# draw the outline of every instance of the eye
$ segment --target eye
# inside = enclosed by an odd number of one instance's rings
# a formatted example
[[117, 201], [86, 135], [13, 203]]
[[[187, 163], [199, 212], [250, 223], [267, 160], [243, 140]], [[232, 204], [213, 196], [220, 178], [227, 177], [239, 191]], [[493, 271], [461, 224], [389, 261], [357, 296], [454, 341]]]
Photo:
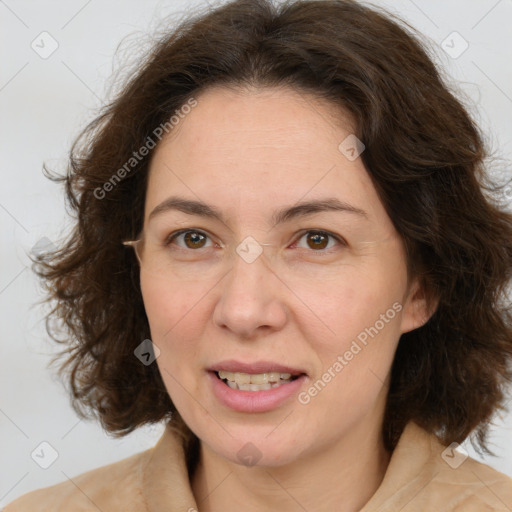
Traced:
[[175, 244], [179, 247], [185, 249], [201, 249], [207, 247], [206, 242], [210, 237], [205, 233], [201, 231], [197, 230], [192, 230], [183, 230], [173, 233], [167, 238], [165, 242], [165, 246], [169, 246], [176, 240], [182, 239], [182, 240], [185, 245], [179, 244]]
[[[192, 229], [185, 229], [173, 233], [167, 237], [164, 243], [166, 247], [174, 243], [180, 248], [186, 250], [190, 249], [194, 250], [206, 248], [214, 246], [209, 235], [200, 230]], [[328, 244], [332, 240], [343, 246], [347, 245], [345, 241], [339, 237], [329, 232], [318, 230], [310, 230], [301, 235], [298, 241], [305, 239], [307, 247], [302, 246], [301, 248], [311, 249], [315, 252], [325, 252], [333, 247]], [[181, 243], [175, 243], [176, 240], [181, 240]], [[210, 245], [206, 245], [208, 240], [210, 240]], [[218, 247], [220, 245], [214, 244]]]
[[346, 242], [337, 236], [331, 233], [325, 231], [315, 230], [311, 230], [304, 233], [299, 239], [299, 241], [305, 238], [307, 246], [306, 248], [313, 249], [314, 252], [324, 252], [325, 249], [331, 249], [332, 245], [328, 247], [330, 239], [335, 240], [339, 244], [346, 247]]

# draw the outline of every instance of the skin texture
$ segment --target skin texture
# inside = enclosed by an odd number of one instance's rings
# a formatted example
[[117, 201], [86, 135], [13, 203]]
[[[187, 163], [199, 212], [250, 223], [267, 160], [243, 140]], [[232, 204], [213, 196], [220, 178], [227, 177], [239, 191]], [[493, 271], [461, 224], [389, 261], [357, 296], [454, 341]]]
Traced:
[[[141, 286], [153, 341], [161, 351], [157, 363], [169, 394], [181, 415], [201, 441], [200, 462], [191, 485], [201, 511], [273, 510], [357, 511], [368, 501], [382, 481], [390, 456], [383, 447], [380, 434], [391, 365], [401, 333], [420, 327], [428, 318], [423, 294], [415, 280], [408, 280], [403, 244], [383, 207], [360, 157], [350, 162], [337, 147], [354, 129], [350, 117], [315, 97], [286, 88], [232, 90], [218, 87], [197, 95], [198, 105], [158, 144], [151, 162], [145, 210], [146, 249], [164, 240], [169, 234], [182, 228], [199, 229], [210, 236], [204, 248], [190, 248], [181, 236], [159, 256], [173, 262], [164, 272], [142, 265]], [[306, 391], [349, 349], [353, 341], [398, 302], [402, 308], [334, 378], [305, 405], [294, 396], [272, 411], [261, 413], [236, 412], [219, 403], [212, 392], [205, 369], [226, 358], [247, 362], [267, 360], [306, 370], [308, 378], [301, 391]], [[366, 212], [366, 217], [352, 212], [322, 212], [273, 226], [270, 215], [278, 208], [332, 196]], [[151, 210], [172, 195], [206, 202], [223, 211], [225, 223], [172, 210], [149, 218]], [[235, 247], [248, 235], [263, 244], [265, 253], [250, 264], [236, 254]], [[242, 465], [236, 453], [250, 441], [262, 456], [255, 466]], [[339, 236], [318, 248], [307, 230], [324, 230]]]

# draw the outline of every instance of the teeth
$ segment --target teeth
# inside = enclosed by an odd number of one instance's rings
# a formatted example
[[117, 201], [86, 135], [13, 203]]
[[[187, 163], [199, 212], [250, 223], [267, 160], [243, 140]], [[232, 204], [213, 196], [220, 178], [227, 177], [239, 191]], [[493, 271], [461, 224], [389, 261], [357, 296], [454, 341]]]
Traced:
[[292, 376], [290, 373], [285, 373], [273, 372], [257, 374], [250, 374], [239, 372], [228, 372], [222, 370], [218, 372], [220, 379], [227, 379], [227, 381], [235, 382], [239, 386], [252, 384], [259, 385], [263, 385], [269, 383], [278, 383], [282, 381], [290, 380]]
[[281, 383], [267, 383], [259, 385], [257, 384], [238, 384], [234, 382], [227, 380], [227, 384], [230, 388], [245, 391], [258, 391], [267, 390], [272, 388], [281, 386]]
[[[230, 380], [234, 380], [238, 385], [243, 384], [249, 384], [253, 381], [250, 375], [245, 373], [241, 373], [237, 372], [238, 373], [232, 374], [234, 378]], [[259, 382], [254, 382], [255, 384]], [[227, 377], [229, 381], [229, 379], [227, 376], [226, 379]]]
[[[245, 374], [240, 374], [240, 373], [235, 375], [235, 382], [236, 380], [237, 384], [241, 384], [240, 383], [244, 384], [249, 380], [251, 385], [258, 385], [267, 384], [269, 381], [269, 374], [266, 373], [253, 375]], [[237, 380], [236, 379], [239, 375], [244, 377], [244, 382], [241, 382]]]
[[292, 375], [289, 373], [272, 372], [259, 374], [250, 374], [238, 372], [228, 372], [222, 370], [218, 372], [220, 379], [224, 380], [231, 389], [236, 389], [244, 391], [257, 391], [266, 390], [277, 387], [287, 382], [290, 382]]
[[[268, 381], [271, 382], [279, 382], [280, 380], [280, 373], [276, 372], [272, 372], [268, 374]], [[284, 378], [283, 380], [285, 380]]]
[[230, 372], [223, 371], [219, 371], [218, 373], [220, 378], [223, 379], [227, 379], [231, 381], [234, 381], [234, 373]]

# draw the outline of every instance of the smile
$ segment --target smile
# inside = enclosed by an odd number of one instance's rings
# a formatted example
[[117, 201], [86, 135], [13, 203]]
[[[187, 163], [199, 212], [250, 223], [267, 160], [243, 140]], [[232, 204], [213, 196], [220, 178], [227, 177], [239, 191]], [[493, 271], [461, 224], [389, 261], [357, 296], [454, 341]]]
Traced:
[[[306, 384], [308, 377], [304, 373], [296, 375], [282, 372], [271, 372], [260, 374], [251, 374], [239, 372], [213, 371], [209, 370], [207, 373], [213, 395], [218, 402], [229, 409], [245, 413], [258, 413], [267, 412], [293, 402], [293, 397], [297, 395]], [[260, 384], [252, 383], [253, 378], [257, 380], [268, 380]], [[281, 375], [287, 378], [282, 379]]]
[[295, 380], [299, 376], [288, 373], [271, 372], [267, 373], [252, 374], [239, 372], [231, 372], [220, 370], [222, 371], [216, 372], [219, 378], [232, 389], [244, 391], [262, 391], [277, 387]]

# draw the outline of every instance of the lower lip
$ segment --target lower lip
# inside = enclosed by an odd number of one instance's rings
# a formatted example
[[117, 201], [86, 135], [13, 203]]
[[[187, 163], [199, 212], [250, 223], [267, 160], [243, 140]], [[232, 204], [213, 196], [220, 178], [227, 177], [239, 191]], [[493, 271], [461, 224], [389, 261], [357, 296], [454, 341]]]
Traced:
[[209, 370], [208, 375], [212, 383], [214, 395], [224, 405], [236, 411], [253, 413], [270, 411], [278, 407], [293, 395], [297, 394], [300, 388], [306, 380], [306, 375], [302, 375], [296, 379], [292, 381], [271, 389], [258, 391], [245, 391], [232, 389], [221, 380], [217, 376], [215, 372]]

